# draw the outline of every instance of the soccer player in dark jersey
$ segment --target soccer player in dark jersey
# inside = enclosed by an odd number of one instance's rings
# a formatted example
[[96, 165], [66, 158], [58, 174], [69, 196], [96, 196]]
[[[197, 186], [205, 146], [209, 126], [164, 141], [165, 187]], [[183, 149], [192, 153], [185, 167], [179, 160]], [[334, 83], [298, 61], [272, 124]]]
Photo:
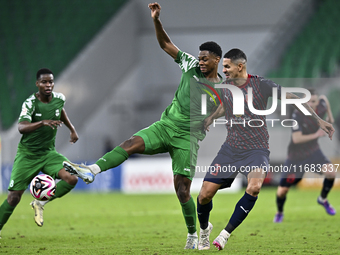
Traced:
[[[214, 42], [207, 42], [200, 45], [199, 50], [198, 60], [191, 55], [181, 51], [174, 45], [164, 30], [159, 18], [161, 6], [157, 3], [149, 4], [155, 28], [157, 39], [161, 48], [175, 60], [179, 65], [182, 71], [182, 75], [180, 83], [172, 102], [165, 110], [162, 115], [160, 121], [155, 122], [151, 126], [139, 131], [130, 138], [106, 154], [94, 164], [89, 166], [80, 165], [69, 162], [64, 162], [65, 169], [78, 176], [88, 183], [93, 181], [95, 175], [101, 172], [115, 167], [121, 164], [131, 155], [135, 153], [150, 154], [148, 155], [169, 152], [172, 159], [172, 168], [174, 176], [174, 185], [177, 196], [181, 205], [188, 232], [185, 249], [197, 249], [198, 238], [196, 230], [196, 214], [195, 203], [190, 194], [190, 190], [192, 179], [195, 173], [195, 168], [197, 160], [198, 142], [204, 139], [205, 135], [205, 131], [203, 127], [203, 121], [207, 116], [201, 114], [201, 98], [202, 94], [214, 94], [218, 93], [214, 88], [215, 84], [222, 82], [222, 78], [218, 73], [218, 66], [222, 53], [220, 46]], [[217, 107], [214, 102], [208, 100], [207, 105], [207, 114], [212, 113]]]
[[[209, 215], [212, 208], [212, 199], [218, 190], [230, 187], [236, 176], [239, 172], [243, 174], [247, 177], [248, 183], [244, 196], [239, 200], [227, 225], [213, 242], [213, 243], [219, 250], [223, 249], [230, 235], [243, 221], [247, 216], [255, 204], [268, 168], [269, 155], [268, 144], [269, 135], [268, 134], [265, 116], [253, 114], [248, 107], [247, 101], [250, 96], [252, 96], [254, 108], [258, 110], [265, 110], [267, 105], [267, 99], [272, 96], [272, 89], [278, 89], [277, 97], [281, 99], [281, 86], [271, 81], [255, 75], [251, 75], [247, 73], [247, 58], [244, 52], [238, 49], [232, 49], [225, 54], [223, 60], [223, 70], [227, 79], [227, 83], [236, 86], [241, 89], [244, 96], [244, 115], [238, 116], [233, 116], [233, 96], [229, 89], [223, 89], [223, 105], [220, 105], [216, 111], [205, 120], [206, 129], [217, 118], [225, 115], [227, 123], [227, 137], [218, 154], [213, 161], [204, 179], [197, 201], [197, 209], [200, 228], [199, 249], [203, 250], [210, 249], [209, 236], [213, 227], [209, 220]], [[312, 115], [316, 119], [321, 127], [326, 130], [331, 138], [334, 131], [332, 125], [320, 119], [308, 104], [304, 103], [303, 105]], [[291, 93], [287, 93], [287, 99], [299, 99], [299, 97]], [[248, 94], [248, 88], [252, 88], [252, 95]]]
[[54, 76], [51, 70], [44, 68], [37, 71], [36, 84], [38, 88], [38, 92], [33, 94], [24, 101], [18, 122], [18, 129], [22, 136], [18, 146], [17, 152], [13, 166], [8, 191], [8, 197], [4, 201], [0, 207], [0, 231], [6, 223], [9, 218], [20, 201], [22, 195], [27, 188], [31, 181], [40, 171], [51, 176], [55, 179], [62, 179], [57, 183], [55, 194], [50, 200], [46, 201], [32, 200], [31, 205], [35, 212], [34, 218], [37, 225], [43, 227], [43, 210], [46, 203], [63, 196], [72, 190], [75, 186], [78, 180], [76, 176], [73, 176], [63, 168], [63, 161], [68, 159], [55, 150], [55, 140], [57, 132], [57, 128], [64, 123], [70, 131], [70, 142], [75, 143], [78, 139], [77, 132], [68, 117], [64, 108], [65, 96], [61, 93], [53, 92], [54, 86]]
[[[320, 196], [317, 199], [317, 203], [323, 206], [329, 215], [335, 215], [336, 211], [329, 203], [327, 199], [327, 196], [333, 186], [336, 175], [336, 172], [331, 162], [322, 152], [318, 143], [318, 138], [327, 135], [324, 131], [320, 129], [316, 121], [309, 116], [305, 116], [301, 112], [294, 110], [292, 117], [298, 124], [292, 128], [292, 137], [288, 149], [288, 157], [284, 165], [290, 170], [282, 173], [281, 179], [277, 191], [276, 203], [278, 211], [274, 218], [274, 223], [281, 223], [284, 217], [283, 210], [284, 205], [289, 188], [302, 180], [304, 174], [307, 169], [320, 174], [324, 174], [325, 176]], [[312, 96], [308, 103], [315, 112], [322, 118], [327, 114], [327, 121], [333, 123], [334, 121], [330, 105], [327, 98], [323, 95], [319, 96], [314, 89], [309, 89]]]

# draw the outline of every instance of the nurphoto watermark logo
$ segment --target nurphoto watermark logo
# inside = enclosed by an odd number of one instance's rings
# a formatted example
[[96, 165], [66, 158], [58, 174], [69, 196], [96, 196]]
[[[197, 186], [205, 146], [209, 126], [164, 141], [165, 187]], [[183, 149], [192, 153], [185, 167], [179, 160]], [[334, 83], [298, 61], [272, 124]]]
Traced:
[[[304, 88], [290, 87], [281, 87], [281, 116], [287, 116], [287, 105], [294, 105], [305, 115], [311, 115], [311, 113], [302, 105], [307, 102], [311, 99], [311, 94], [309, 90]], [[245, 101], [244, 95], [241, 89], [234, 85], [226, 84], [216, 84], [215, 88], [227, 89], [231, 91], [233, 99], [233, 116], [240, 116], [244, 115], [244, 111]], [[275, 112], [277, 108], [278, 102], [278, 88], [273, 86], [272, 91], [272, 105], [270, 109], [262, 110], [255, 109], [253, 105], [253, 96], [252, 89], [250, 86], [247, 91], [247, 104], [250, 111], [252, 113], [259, 116], [266, 116], [271, 114]], [[249, 119], [251, 118], [243, 119], [238, 118], [236, 119], [215, 119], [213, 123], [214, 128], [217, 124], [243, 125], [244, 127], [246, 124], [250, 127], [261, 127], [264, 125], [264, 121], [261, 119]], [[206, 116], [207, 112], [207, 94], [201, 94], [201, 114]], [[280, 122], [283, 127], [294, 127], [298, 125], [297, 121], [293, 119], [285, 119]], [[287, 93], [301, 93], [305, 95], [303, 98], [287, 98]], [[275, 122], [281, 119], [266, 119], [267, 122], [271, 122], [272, 128]], [[287, 122], [291, 122], [288, 125]]]

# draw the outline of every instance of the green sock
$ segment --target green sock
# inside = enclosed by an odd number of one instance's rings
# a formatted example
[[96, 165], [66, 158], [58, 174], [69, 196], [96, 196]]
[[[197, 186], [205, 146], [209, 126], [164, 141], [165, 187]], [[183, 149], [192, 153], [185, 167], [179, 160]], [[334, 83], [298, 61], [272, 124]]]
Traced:
[[59, 198], [65, 195], [72, 190], [75, 186], [76, 185], [71, 185], [66, 182], [63, 180], [62, 180], [57, 183], [56, 188], [55, 195], [48, 201], [51, 201], [55, 199], [55, 198]]
[[111, 151], [107, 153], [96, 162], [96, 164], [100, 167], [101, 171], [105, 171], [112, 168], [116, 167], [124, 162], [129, 156], [127, 152], [122, 148], [118, 146]]
[[188, 202], [184, 203], [181, 203], [183, 216], [184, 216], [186, 224], [188, 229], [188, 233], [192, 234], [196, 232], [196, 213], [195, 204], [193, 198], [191, 197]]
[[12, 206], [8, 204], [7, 197], [0, 207], [0, 231], [6, 223], [13, 212], [16, 206]]

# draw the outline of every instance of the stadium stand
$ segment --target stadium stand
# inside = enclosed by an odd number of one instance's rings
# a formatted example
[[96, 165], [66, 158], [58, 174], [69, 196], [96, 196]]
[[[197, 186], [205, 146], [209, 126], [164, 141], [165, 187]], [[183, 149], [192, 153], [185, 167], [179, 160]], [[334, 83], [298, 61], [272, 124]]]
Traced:
[[334, 24], [338, 24], [340, 20], [339, 9], [340, 11], [340, 2], [329, 0], [319, 1], [319, 5], [315, 13], [298, 36], [291, 44], [284, 55], [279, 68], [270, 72], [267, 76], [273, 78], [277, 77], [284, 78], [308, 78], [329, 77], [333, 75], [337, 69], [340, 58], [340, 45], [337, 43], [340, 38], [340, 34]]
[[[288, 48], [283, 57], [280, 66], [276, 69], [269, 72], [267, 77], [272, 78], [324, 78], [337, 76], [339, 71], [340, 51], [340, 44], [338, 43], [340, 39], [340, 34], [335, 24], [339, 24], [340, 20], [340, 1], [320, 0], [316, 12]], [[333, 114], [336, 116], [340, 111], [339, 97], [340, 93], [340, 88], [333, 88], [326, 94], [333, 109]], [[294, 83], [290, 82], [290, 86], [294, 85], [298, 86], [299, 82]]]
[[48, 67], [58, 76], [67, 65], [96, 34], [105, 24], [128, 0], [103, 0], [99, 1], [87, 0], [75, 0], [71, 1], [65, 0], [53, 1], [49, 0], [45, 1], [33, 0], [28, 1], [24, 0], [18, 0], [14, 1], [0, 1], [0, 52], [1, 56], [0, 65], [0, 104], [1, 126], [2, 130], [8, 129], [16, 120], [20, 111], [22, 101], [36, 90], [34, 86], [35, 80], [35, 74], [38, 69], [42, 67]]

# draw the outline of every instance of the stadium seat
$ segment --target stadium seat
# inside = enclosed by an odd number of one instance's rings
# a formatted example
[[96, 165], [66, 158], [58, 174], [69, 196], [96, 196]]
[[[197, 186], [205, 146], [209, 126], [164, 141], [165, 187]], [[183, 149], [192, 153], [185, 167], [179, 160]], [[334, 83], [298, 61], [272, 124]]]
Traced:
[[[17, 0], [15, 1], [0, 1], [0, 49], [1, 55], [0, 68], [4, 73], [0, 74], [1, 92], [0, 97], [5, 99], [0, 104], [6, 104], [5, 100], [11, 99], [12, 108], [0, 108], [1, 120], [1, 129], [7, 129], [14, 123], [18, 116], [18, 110], [21, 106], [23, 100], [36, 90], [34, 86], [35, 80], [35, 74], [38, 69], [42, 67], [48, 67], [52, 69], [56, 76], [61, 73], [63, 69], [81, 50], [91, 39], [119, 9], [127, 0], [103, 0], [99, 1], [87, 0], [75, 0], [71, 1], [65, 0], [51, 1], [27, 0]], [[7, 93], [4, 88], [8, 88]]]

